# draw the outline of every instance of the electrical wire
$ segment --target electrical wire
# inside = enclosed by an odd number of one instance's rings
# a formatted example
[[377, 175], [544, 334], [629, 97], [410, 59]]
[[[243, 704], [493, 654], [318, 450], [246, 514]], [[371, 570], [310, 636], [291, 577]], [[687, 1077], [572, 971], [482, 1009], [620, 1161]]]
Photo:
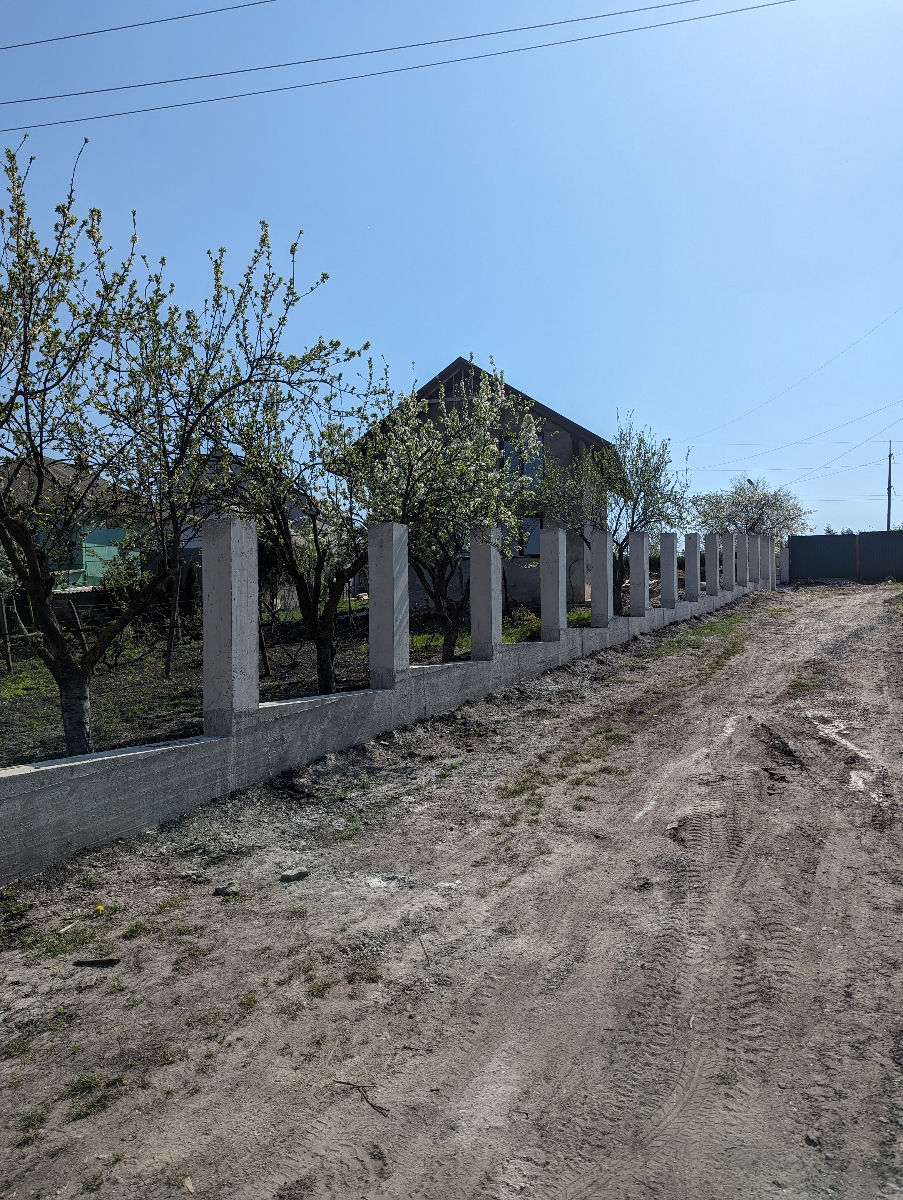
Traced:
[[903, 398], [875, 409], [856, 417], [795, 441], [785, 443], [745, 456], [698, 468], [696, 470], [712, 470], [746, 462], [818, 439], [826, 434], [859, 422], [879, 413], [903, 404]]
[[703, 0], [668, 0], [668, 2], [617, 11], [471, 34], [447, 37], [374, 49], [370, 49], [242, 68], [70, 92], [7, 100], [0, 100], [0, 106], [35, 103], [44, 101], [73, 98], [213, 79], [364, 57], [506, 35], [601, 20], [699, 3]]
[[838, 461], [850, 453], [864, 445], [881, 434], [892, 428], [903, 421], [903, 417], [899, 417], [864, 440], [854, 446], [850, 450], [845, 451], [824, 463], [819, 467], [813, 468], [791, 481], [789, 486], [794, 485]]
[[709, 428], [706, 432], [713, 433], [725, 428], [773, 403], [815, 376], [876, 332], [903, 311], [903, 304], [886, 317], [868, 330], [862, 335], [815, 368], [807, 374], [774, 395], [749, 409], [736, 415], [719, 425]]
[[467, 62], [492, 59], [544, 49], [604, 39], [642, 31], [649, 31], [782, 6], [798, 2], [798, 0], [766, 0], [766, 2], [684, 18], [577, 37], [430, 62], [409, 65], [350, 75], [200, 99], [150, 106], [110, 113], [94, 114], [79, 118], [68, 118], [2, 128], [0, 133], [19, 132], [34, 129], [62, 126], [148, 113], [180, 109], [232, 100], [306, 89], [373, 78], [407, 73]]
[[276, 0], [245, 0], [245, 2], [201, 11], [167, 17], [153, 19], [127, 24], [33, 40], [14, 44], [0, 45], [0, 51], [13, 50], [77, 39], [178, 21], [258, 6], [276, 2]]

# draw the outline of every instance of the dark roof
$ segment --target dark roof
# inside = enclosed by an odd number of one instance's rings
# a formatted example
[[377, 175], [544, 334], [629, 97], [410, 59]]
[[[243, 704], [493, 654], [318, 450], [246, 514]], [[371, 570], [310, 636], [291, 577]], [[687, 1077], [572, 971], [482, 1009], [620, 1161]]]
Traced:
[[[442, 393], [452, 399], [458, 386], [469, 378], [471, 374], [488, 375], [485, 370], [468, 359], [459, 357], [417, 391], [418, 398], [436, 402]], [[538, 417], [549, 421], [593, 447], [600, 449], [612, 446], [607, 439], [587, 429], [531, 397], [521, 390], [505, 382], [506, 389], [509, 393], [519, 395], [529, 402]]]

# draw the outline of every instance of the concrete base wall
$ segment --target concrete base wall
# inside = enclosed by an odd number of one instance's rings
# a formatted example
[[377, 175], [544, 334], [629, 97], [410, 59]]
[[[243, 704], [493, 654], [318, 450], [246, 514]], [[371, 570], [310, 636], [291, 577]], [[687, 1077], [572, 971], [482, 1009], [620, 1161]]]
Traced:
[[697, 603], [679, 602], [675, 610], [649, 609], [645, 616], [615, 617], [608, 628], [565, 629], [557, 642], [506, 644], [494, 659], [419, 667], [402, 672], [395, 687], [263, 704], [236, 722], [231, 736], [197, 738], [33, 764], [0, 770], [0, 885], [33, 874], [81, 849], [130, 835], [193, 810], [236, 789], [250, 786], [400, 727], [440, 715], [582, 657], [588, 656], [669, 624], [717, 610], [754, 588], [739, 588], [729, 595], [702, 597]]

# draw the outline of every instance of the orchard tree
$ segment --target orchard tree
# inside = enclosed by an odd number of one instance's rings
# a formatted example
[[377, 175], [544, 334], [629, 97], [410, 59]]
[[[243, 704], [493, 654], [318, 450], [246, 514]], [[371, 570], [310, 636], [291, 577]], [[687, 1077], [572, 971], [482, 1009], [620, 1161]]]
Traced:
[[697, 521], [702, 528], [720, 532], [733, 532], [774, 537], [781, 545], [792, 535], [810, 532], [812, 527], [808, 520], [814, 510], [805, 510], [799, 498], [787, 487], [770, 488], [764, 478], [754, 480], [738, 476], [723, 490], [694, 495], [692, 501]]
[[631, 532], [648, 531], [655, 537], [664, 530], [679, 528], [685, 523], [688, 507], [689, 477], [686, 464], [682, 471], [672, 464], [670, 440], [657, 438], [650, 427], [642, 428], [635, 425], [631, 412], [624, 419], [620, 418], [614, 446], [621, 472], [617, 488], [609, 492], [607, 519], [616, 557], [616, 568], [614, 585], [616, 610], [620, 610], [620, 590], [625, 578], [625, 561]]
[[[160, 270], [150, 270], [141, 288], [133, 278], [135, 235], [129, 255], [114, 264], [102, 239], [100, 211], [76, 212], [74, 177], [57, 209], [51, 235], [43, 240], [29, 215], [26, 193], [29, 166], [21, 169], [16, 151], [6, 151], [8, 206], [0, 211], [0, 547], [7, 556], [17, 585], [31, 604], [37, 631], [33, 636], [14, 612], [14, 618], [58, 685], [67, 753], [78, 754], [93, 750], [89, 685], [96, 669], [126, 629], [176, 580], [182, 548], [217, 502], [217, 475], [210, 458], [222, 404], [243, 388], [291, 378], [292, 366], [278, 351], [287, 315], [298, 299], [292, 280], [281, 280], [272, 269], [266, 232], [237, 288], [225, 285], [222, 252], [213, 257], [213, 292], [201, 312], [176, 308]], [[150, 569], [138, 575], [123, 607], [96, 629], [62, 621], [53, 602], [53, 590], [87, 531], [96, 526], [123, 527], [128, 533], [123, 547], [149, 554]]]
[[400, 396], [388, 417], [381, 421], [366, 440], [370, 519], [404, 523], [409, 527], [409, 562], [440, 619], [443, 633], [442, 662], [451, 661], [469, 608], [469, 580], [464, 582], [462, 564], [473, 534], [483, 530], [506, 556], [520, 538], [523, 516], [531, 509], [534, 481], [523, 465], [537, 461], [540, 445], [528, 402], [506, 388], [503, 375], [493, 366], [492, 373], [474, 371], [452, 396], [431, 404], [414, 393]]
[[297, 364], [281, 355], [280, 344], [290, 313], [300, 298], [293, 282], [296, 244], [291, 247], [291, 274], [285, 279], [274, 268], [268, 228], [261, 222], [258, 243], [236, 285], [226, 282], [226, 251], [208, 252], [211, 271], [210, 292], [201, 309], [181, 309], [174, 299], [174, 285], [165, 279], [165, 259], [153, 267], [143, 258], [146, 278], [129, 286], [109, 387], [99, 406], [124, 445], [108, 471], [127, 510], [123, 523], [130, 531], [124, 547], [140, 551], [142, 559], [153, 563], [154, 590], [166, 590], [170, 611], [164, 669], [169, 676], [178, 628], [178, 606], [186, 546], [198, 536], [204, 520], [228, 507], [229, 472], [223, 466], [221, 454], [225, 411], [245, 393], [265, 387], [293, 386]]
[[370, 363], [365, 377], [347, 381], [342, 370], [368, 348], [352, 350], [335, 341], [322, 341], [291, 360], [292, 388], [274, 384], [240, 391], [227, 406], [226, 435], [234, 508], [257, 521], [262, 541], [275, 555], [294, 588], [303, 624], [316, 649], [318, 688], [322, 695], [335, 692], [335, 629], [339, 606], [348, 583], [367, 563], [367, 484], [372, 465], [365, 437], [385, 411], [385, 387], [375, 384]]
[[[110, 371], [132, 263], [132, 254], [114, 265], [102, 240], [100, 211], [90, 208], [83, 217], [76, 214], [74, 172], [46, 241], [38, 232], [27, 209], [26, 188], [33, 159], [21, 167], [16, 150], [5, 151], [8, 205], [0, 210], [0, 542], [17, 585], [29, 599], [39, 633], [32, 645], [58, 685], [67, 750], [74, 754], [92, 749], [87, 684], [103, 652], [122, 627], [112, 622], [87, 649], [55, 612], [52, 595], [58, 572], [68, 566], [86, 529], [104, 522], [115, 499], [104, 476], [123, 443], [96, 412]], [[14, 610], [20, 633], [29, 633]]]
[[607, 444], [603, 447], [584, 451], [565, 464], [551, 454], [543, 455], [536, 482], [535, 499], [535, 514], [553, 518], [564, 529], [580, 536], [589, 546], [593, 529], [607, 530], [612, 494], [623, 495], [628, 489], [623, 467], [614, 446]]

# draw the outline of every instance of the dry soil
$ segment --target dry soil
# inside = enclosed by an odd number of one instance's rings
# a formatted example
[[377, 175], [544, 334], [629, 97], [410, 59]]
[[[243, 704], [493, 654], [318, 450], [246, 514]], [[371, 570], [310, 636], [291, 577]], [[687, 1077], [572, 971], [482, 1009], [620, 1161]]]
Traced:
[[901, 1008], [903, 595], [898, 587], [813, 587], [745, 600], [713, 620], [665, 632], [242, 794], [137, 839], [83, 855], [7, 894], [1, 984], [0, 1196], [311, 1198], [626, 1200], [787, 1197], [903, 1197], [903, 1012]]

